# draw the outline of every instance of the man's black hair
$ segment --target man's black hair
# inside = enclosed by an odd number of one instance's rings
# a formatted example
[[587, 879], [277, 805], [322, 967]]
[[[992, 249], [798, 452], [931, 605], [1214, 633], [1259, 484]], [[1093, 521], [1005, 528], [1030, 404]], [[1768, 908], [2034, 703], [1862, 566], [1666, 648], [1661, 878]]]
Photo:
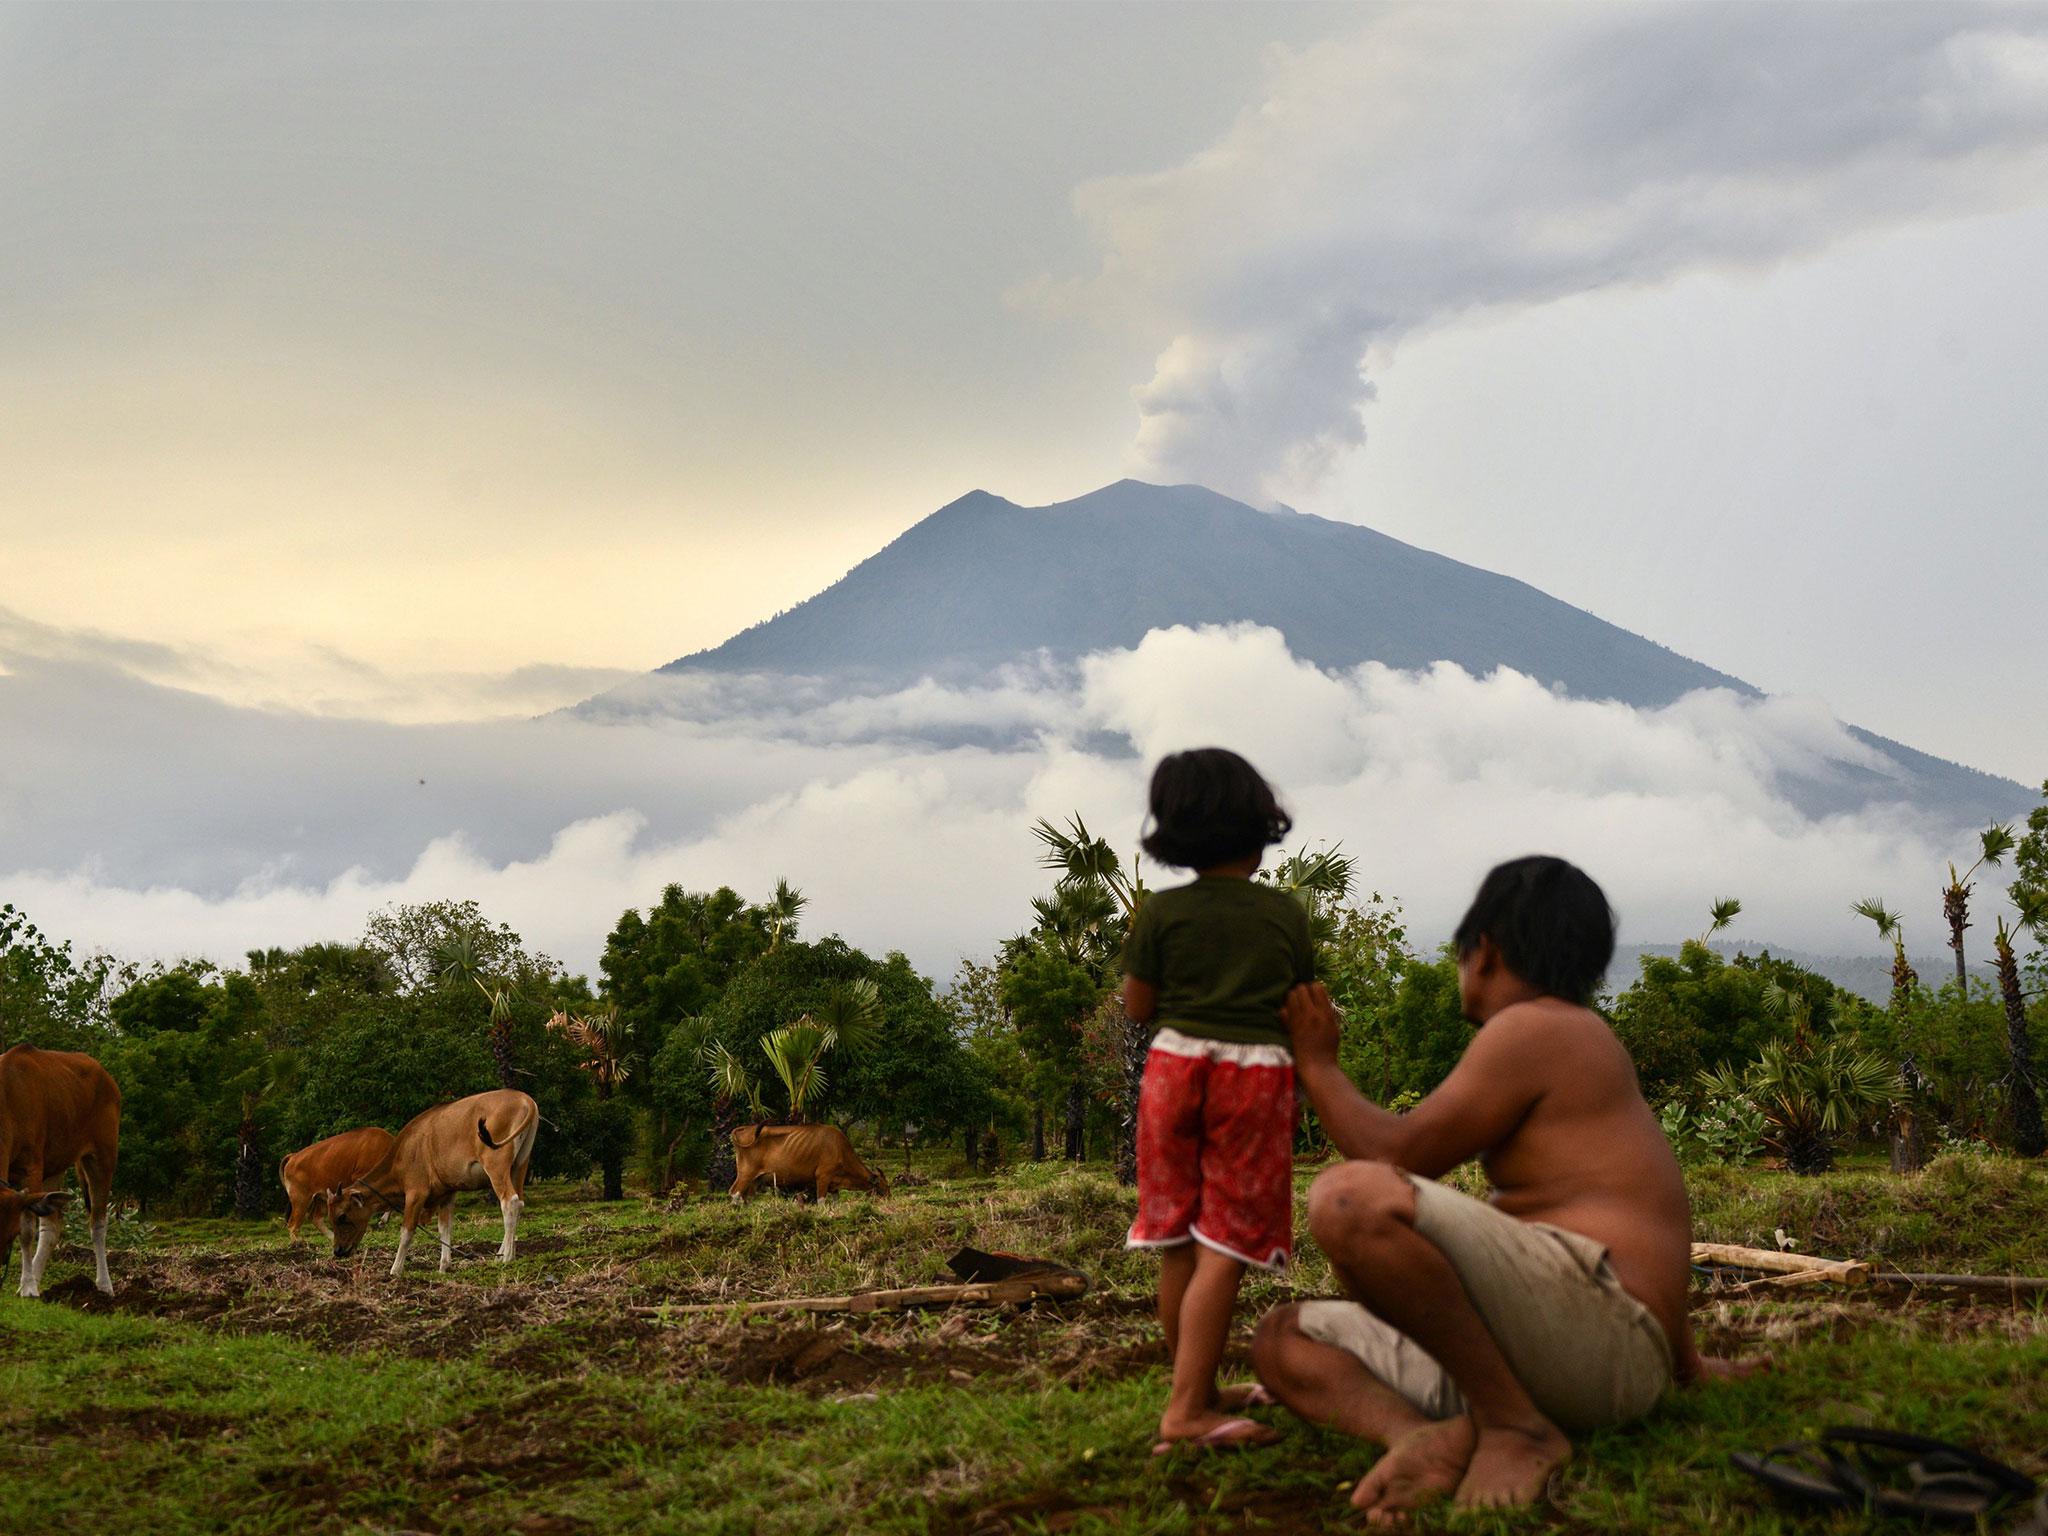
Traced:
[[1266, 782], [1244, 758], [1223, 748], [1202, 748], [1171, 754], [1158, 763], [1150, 783], [1149, 806], [1153, 827], [1140, 841], [1145, 854], [1164, 864], [1202, 871], [1253, 856], [1284, 839], [1293, 825]]
[[1486, 877], [1453, 937], [1458, 955], [1467, 955], [1483, 936], [1492, 941], [1510, 971], [1545, 994], [1589, 1005], [1613, 956], [1616, 920], [1602, 890], [1587, 874], [1569, 862], [1553, 856], [1534, 855], [1499, 864]]

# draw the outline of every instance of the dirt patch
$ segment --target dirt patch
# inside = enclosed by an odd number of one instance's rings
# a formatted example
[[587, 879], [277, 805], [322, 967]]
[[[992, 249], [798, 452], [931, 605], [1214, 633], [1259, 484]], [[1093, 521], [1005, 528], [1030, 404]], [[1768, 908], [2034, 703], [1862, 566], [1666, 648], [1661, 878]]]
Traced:
[[30, 1433], [37, 1441], [54, 1442], [99, 1438], [117, 1438], [127, 1440], [201, 1440], [240, 1432], [233, 1420], [216, 1415], [156, 1406], [128, 1409], [94, 1405], [66, 1413], [41, 1417], [30, 1426]]
[[[1252, 1532], [1284, 1536], [1341, 1529], [1340, 1502], [1329, 1492], [1315, 1489], [1239, 1489], [1221, 1493], [1213, 1481], [1194, 1472], [1168, 1479], [1176, 1494], [1196, 1516], [1193, 1529], [1199, 1533]], [[1112, 1520], [1124, 1510], [1122, 1505], [1082, 1502], [1066, 1492], [1050, 1489], [988, 1505], [962, 1503], [935, 1514], [929, 1529], [936, 1536], [1013, 1536], [1017, 1533], [1058, 1533]]]

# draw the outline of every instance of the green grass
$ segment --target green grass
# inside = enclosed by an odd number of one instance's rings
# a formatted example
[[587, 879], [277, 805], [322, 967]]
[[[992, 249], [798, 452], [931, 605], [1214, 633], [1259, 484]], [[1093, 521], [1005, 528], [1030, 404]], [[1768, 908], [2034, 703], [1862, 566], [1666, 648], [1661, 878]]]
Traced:
[[[534, 1187], [515, 1265], [490, 1263], [497, 1217], [484, 1201], [461, 1208], [456, 1270], [435, 1276], [431, 1241], [396, 1286], [385, 1277], [394, 1235], [380, 1229], [361, 1264], [286, 1249], [280, 1227], [211, 1220], [116, 1224], [112, 1309], [90, 1292], [88, 1254], [68, 1245], [52, 1267], [43, 1304], [0, 1298], [0, 1530], [194, 1532], [402, 1531], [489, 1532], [1205, 1532], [1339, 1529], [1349, 1524], [1340, 1488], [1371, 1463], [1370, 1451], [1286, 1420], [1278, 1448], [1229, 1456], [1147, 1455], [1166, 1377], [1148, 1306], [1154, 1262], [1119, 1247], [1130, 1198], [1099, 1172], [1044, 1166], [810, 1207], [782, 1201], [599, 1204], [580, 1188]], [[1543, 1509], [1491, 1521], [1428, 1516], [1425, 1529], [1758, 1532], [1864, 1529], [1778, 1509], [1726, 1464], [1729, 1450], [1765, 1446], [1835, 1422], [1883, 1423], [1963, 1440], [2048, 1474], [2048, 1319], [2040, 1309], [1818, 1291], [1768, 1302], [1701, 1295], [1697, 1320], [1713, 1344], [1771, 1348], [1780, 1366], [1770, 1377], [1671, 1399], [1645, 1423], [1588, 1440]], [[2048, 1271], [2048, 1176], [2012, 1163], [1949, 1158], [1911, 1182], [1862, 1171], [1805, 1180], [1751, 1170], [1704, 1169], [1692, 1181], [1701, 1237], [1764, 1244], [1783, 1226], [1810, 1251], [1879, 1257], [1908, 1269]], [[1099, 1280], [1089, 1299], [1059, 1310], [740, 1321], [724, 1311], [665, 1319], [627, 1314], [628, 1305], [823, 1292], [930, 1280], [967, 1240], [1078, 1263]], [[1292, 1283], [1249, 1285], [1243, 1323], [1272, 1301], [1329, 1289], [1326, 1267], [1306, 1251]]]

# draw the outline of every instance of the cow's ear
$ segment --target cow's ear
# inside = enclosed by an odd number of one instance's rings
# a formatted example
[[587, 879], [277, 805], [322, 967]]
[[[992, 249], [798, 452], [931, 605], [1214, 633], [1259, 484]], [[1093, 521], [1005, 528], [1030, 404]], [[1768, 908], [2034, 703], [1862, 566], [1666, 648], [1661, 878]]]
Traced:
[[737, 1128], [731, 1133], [731, 1142], [736, 1147], [750, 1147], [756, 1144], [759, 1138], [760, 1126], [750, 1125]]
[[46, 1217], [59, 1214], [72, 1197], [70, 1191], [58, 1191], [44, 1194], [28, 1203], [24, 1209], [38, 1216]]

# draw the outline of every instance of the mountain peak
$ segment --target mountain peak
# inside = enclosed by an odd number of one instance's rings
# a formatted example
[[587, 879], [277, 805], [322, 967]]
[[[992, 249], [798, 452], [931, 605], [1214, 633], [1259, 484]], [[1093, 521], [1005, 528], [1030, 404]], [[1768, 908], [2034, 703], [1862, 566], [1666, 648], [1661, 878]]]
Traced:
[[[821, 593], [719, 645], [671, 663], [661, 671], [821, 678], [844, 690], [890, 690], [927, 678], [970, 685], [1021, 659], [1070, 663], [1094, 652], [1134, 648], [1155, 628], [1252, 623], [1279, 630], [1295, 657], [1339, 671], [1374, 662], [1409, 671], [1447, 660], [1480, 677], [1504, 666], [1576, 697], [1654, 708], [1706, 687], [1760, 697], [1755, 687], [1507, 577], [1417, 548], [1360, 525], [1310, 515], [1264, 512], [1205, 487], [1124, 479], [1064, 502], [1030, 508], [977, 488], [926, 517]], [[2028, 801], [2021, 787], [1864, 735], [1898, 766], [1897, 778], [1865, 767], [1854, 794], [1863, 798], [1904, 794], [1981, 818], [2011, 815]]]

